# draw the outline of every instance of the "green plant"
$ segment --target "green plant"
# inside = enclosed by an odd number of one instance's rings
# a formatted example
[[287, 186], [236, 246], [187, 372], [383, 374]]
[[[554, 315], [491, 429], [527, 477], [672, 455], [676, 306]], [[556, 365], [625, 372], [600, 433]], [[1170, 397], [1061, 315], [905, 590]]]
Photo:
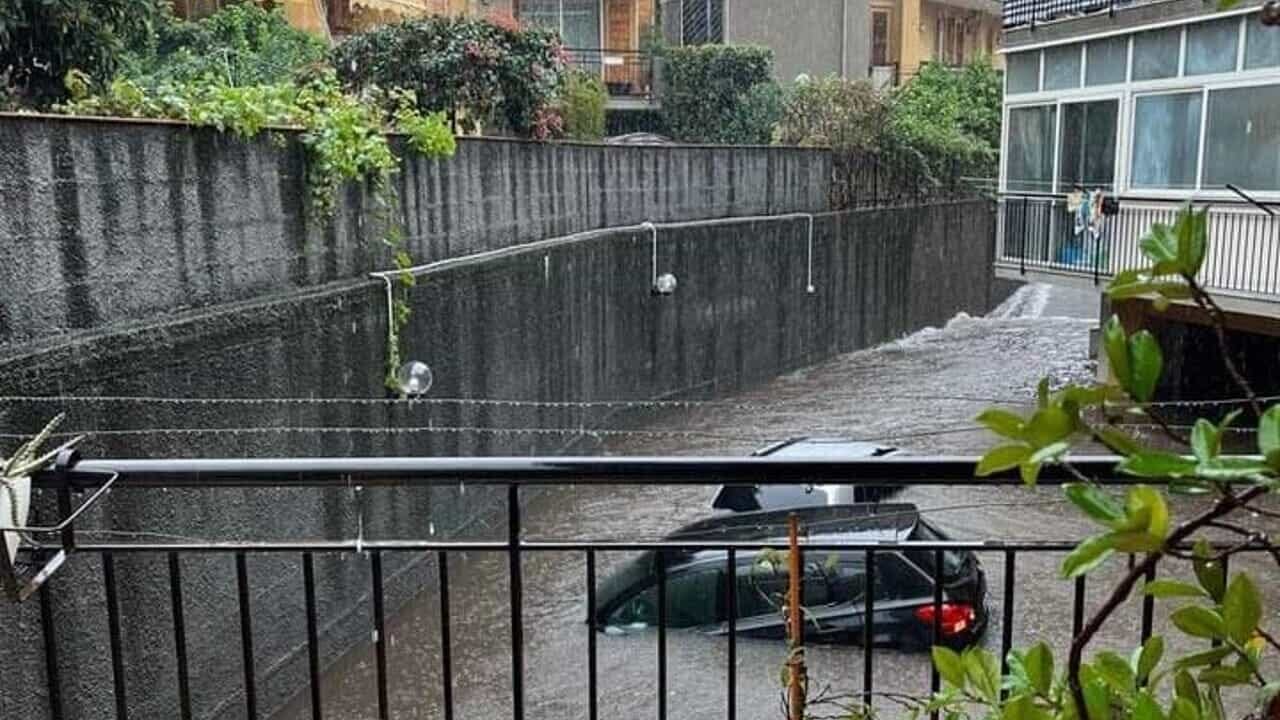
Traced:
[[[1224, 432], [1245, 414], [1239, 409], [1218, 418], [1198, 418], [1188, 436], [1177, 431], [1154, 401], [1164, 362], [1158, 341], [1145, 329], [1129, 333], [1114, 316], [1105, 326], [1102, 344], [1113, 379], [1052, 389], [1042, 380], [1035, 409], [1026, 415], [991, 407], [976, 418], [1002, 440], [984, 455], [976, 470], [982, 476], [1017, 470], [1026, 484], [1035, 484], [1045, 465], [1059, 465], [1078, 480], [1063, 487], [1066, 499], [1101, 529], [1064, 557], [1060, 572], [1065, 579], [1087, 575], [1120, 553], [1135, 558], [1073, 638], [1064, 663], [1055, 660], [1053, 650], [1043, 642], [1007, 656], [1008, 673], [1001, 675], [999, 658], [976, 646], [959, 653], [936, 646], [932, 659], [946, 687], [931, 698], [894, 697], [914, 718], [934, 711], [951, 720], [986, 718], [1006, 720], [1225, 720], [1233, 693], [1254, 704], [1256, 718], [1280, 718], [1280, 686], [1270, 662], [1280, 651], [1256, 582], [1247, 572], [1227, 573], [1227, 559], [1240, 551], [1261, 551], [1280, 567], [1280, 550], [1256, 519], [1280, 517], [1260, 502], [1280, 489], [1280, 405], [1265, 406], [1236, 365], [1226, 341], [1224, 311], [1197, 280], [1209, 249], [1206, 211], [1186, 207], [1173, 225], [1155, 224], [1140, 243], [1147, 264], [1117, 273], [1106, 289], [1112, 300], [1150, 298], [1157, 309], [1176, 301], [1190, 302], [1216, 330], [1222, 360], [1256, 422], [1256, 455], [1226, 454]], [[1134, 591], [1176, 605], [1168, 617], [1177, 631], [1202, 647], [1176, 655], [1164, 636], [1155, 634], [1126, 656], [1106, 650], [1085, 658], [1090, 641]], [[1084, 440], [1100, 441], [1122, 457], [1117, 472], [1151, 481], [1117, 494], [1076, 468], [1067, 452]], [[1148, 419], [1164, 430], [1161, 440], [1176, 450], [1161, 449], [1140, 441], [1119, 421], [1126, 416]], [[810, 705], [837, 709], [843, 718], [866, 718], [872, 712], [848, 696], [817, 695]], [[1197, 495], [1200, 501], [1188, 518], [1176, 523], [1165, 494]], [[1183, 582], [1169, 571], [1150, 581], [1159, 565], [1172, 560], [1189, 563], [1196, 582]]]
[[456, 129], [472, 131], [496, 125], [524, 135], [544, 138], [558, 130], [558, 119], [552, 109], [567, 66], [567, 56], [556, 34], [537, 28], [521, 29], [504, 22], [442, 15], [388, 25], [349, 38], [332, 51], [332, 61], [345, 85], [360, 92], [375, 87], [413, 90], [421, 112], [445, 112]]
[[936, 63], [926, 63], [913, 79], [893, 95], [887, 128], [895, 145], [912, 149], [922, 155], [935, 177], [946, 177], [954, 164], [964, 174], [994, 177], [999, 149], [1002, 95], [1002, 79], [985, 58], [973, 62], [958, 72]]
[[866, 80], [849, 81], [834, 75], [813, 79], [801, 78], [785, 97], [779, 122], [777, 139], [781, 144], [816, 147], [829, 147], [839, 152], [860, 151], [873, 151], [880, 148], [889, 113], [888, 97], [876, 91]]
[[770, 81], [756, 84], [740, 95], [729, 121], [727, 131], [737, 144], [768, 145], [774, 140], [776, 127], [783, 113], [784, 91], [777, 83]]
[[427, 157], [449, 157], [455, 152], [455, 140], [442, 113], [421, 114], [411, 91], [372, 92], [362, 98], [344, 93], [332, 71], [323, 71], [296, 85], [292, 82], [238, 87], [202, 81], [161, 84], [149, 90], [128, 79], [117, 78], [100, 94], [91, 94], [88, 79], [80, 73], [69, 73], [66, 82], [72, 101], [56, 107], [64, 113], [177, 119], [250, 138], [273, 126], [301, 127], [300, 140], [307, 153], [307, 180], [310, 212], [326, 219], [332, 212], [338, 190], [348, 182], [363, 182], [370, 191], [375, 222], [399, 272], [399, 290], [394, 294], [389, 333], [387, 385], [394, 388], [394, 372], [399, 365], [401, 332], [409, 318], [408, 293], [414, 282], [413, 261], [405, 246], [399, 202], [391, 181], [401, 166], [388, 141], [387, 132], [404, 132], [409, 147]]
[[79, 69], [95, 82], [105, 82], [114, 76], [127, 49], [147, 44], [155, 26], [163, 21], [168, 5], [160, 0], [6, 0], [0, 3], [0, 79], [13, 103], [45, 107], [65, 98], [63, 79], [70, 70]]
[[607, 93], [603, 82], [598, 75], [579, 70], [572, 70], [567, 74], [559, 104], [559, 113], [563, 120], [563, 132], [566, 137], [579, 140], [601, 140], [605, 135], [605, 128]]
[[746, 45], [701, 45], [667, 49], [663, 64], [664, 81], [661, 96], [662, 111], [669, 131], [675, 139], [685, 142], [734, 144], [747, 141], [737, 134], [744, 131], [757, 136], [763, 120], [751, 118], [749, 109], [742, 109], [743, 103], [760, 99], [760, 94], [768, 91], [758, 90], [752, 96], [752, 88], [772, 83], [771, 74], [773, 54], [769, 48]]
[[326, 61], [328, 48], [324, 40], [290, 26], [280, 7], [268, 10], [251, 2], [228, 4], [211, 15], [195, 21], [171, 20], [159, 24], [153, 41], [149, 46], [132, 51], [124, 57], [122, 75], [148, 87], [168, 83], [208, 80], [231, 86], [266, 84], [288, 81], [298, 69]]

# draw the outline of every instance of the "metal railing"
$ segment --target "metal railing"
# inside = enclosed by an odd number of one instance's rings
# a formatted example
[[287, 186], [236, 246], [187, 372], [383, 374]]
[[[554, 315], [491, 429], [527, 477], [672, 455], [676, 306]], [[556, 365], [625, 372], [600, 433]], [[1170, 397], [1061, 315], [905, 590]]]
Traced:
[[633, 50], [619, 50], [592, 48], [570, 48], [568, 51], [572, 65], [602, 78], [610, 97], [619, 98], [650, 99], [654, 93], [654, 59], [651, 53]]
[[[1064, 195], [1028, 193], [1002, 195], [999, 204], [997, 264], [1023, 272], [1039, 270], [1086, 277], [1099, 284], [1122, 269], [1148, 265], [1139, 245], [1154, 223], [1172, 224], [1184, 202], [1160, 198], [1120, 197], [1117, 215], [1104, 216], [1096, 234], [1086, 227], [1079, 230]], [[1280, 301], [1280, 219], [1269, 207], [1231, 200], [1209, 201], [1209, 249], [1200, 277], [1206, 288], [1217, 293], [1267, 301]]]
[[1002, 5], [1003, 26], [1006, 30], [1025, 26], [1032, 30], [1040, 23], [1105, 12], [1113, 15], [1117, 9], [1138, 5], [1166, 1], [1164, 0], [1005, 0]]
[[[949, 485], [1014, 486], [1022, 484], [1015, 474], [974, 480], [975, 457], [888, 457], [856, 461], [693, 458], [473, 458], [221, 460], [69, 460], [35, 478], [37, 493], [52, 494], [62, 509], [70, 510], [72, 496], [101, 486], [106, 478], [117, 477], [115, 489], [247, 489], [381, 487], [414, 488], [457, 487], [460, 482], [499, 488], [505, 493], [506, 538], [487, 542], [407, 539], [84, 542], [70, 526], [55, 541], [36, 546], [36, 553], [68, 552], [71, 565], [84, 555], [100, 557], [102, 587], [69, 587], [56, 578], [39, 592], [40, 618], [25, 635], [23, 624], [0, 626], [0, 647], [43, 646], [48, 688], [43, 688], [55, 718], [62, 718], [65, 699], [59, 646], [69, 641], [68, 630], [55, 624], [49, 595], [58, 591], [103, 598], [116, 719], [128, 717], [127, 693], [144, 691], [127, 686], [117, 559], [126, 555], [156, 558], [166, 570], [160, 611], [173, 619], [170, 650], [175, 669], [173, 687], [148, 686], [145, 693], [172, 696], [173, 717], [193, 718], [192, 671], [184, 609], [184, 589], [192, 579], [182, 560], [190, 555], [225, 557], [234, 561], [237, 627], [223, 628], [228, 636], [239, 635], [243, 704], [249, 718], [259, 718], [253, 592], [247, 562], [254, 557], [292, 558], [302, 567], [301, 601], [287, 604], [304, 608], [308, 684], [293, 689], [299, 698], [310, 698], [310, 718], [323, 719], [315, 557], [340, 553], [367, 561], [378, 718], [389, 718], [387, 622], [394, 612], [384, 593], [384, 559], [413, 554], [436, 557], [440, 626], [439, 652], [444, 718], [453, 718], [454, 648], [451, 634], [450, 557], [464, 552], [506, 555], [510, 624], [511, 712], [517, 720], [525, 718], [524, 557], [549, 553], [585, 556], [587, 617], [596, 616], [598, 552], [724, 550], [730, 579], [739, 552], [786, 547], [785, 541], [673, 540], [644, 542], [625, 539], [538, 541], [524, 537], [521, 500], [537, 488], [552, 486], [716, 485], [726, 483], [794, 485], [857, 480], [883, 486]], [[1016, 561], [1024, 553], [1061, 553], [1074, 547], [1069, 539], [1029, 542], [972, 541], [804, 542], [803, 551], [864, 552], [868, 576], [862, 635], [863, 672], [861, 697], [869, 705], [875, 698], [875, 555], [903, 550], [933, 554], [933, 642], [941, 638], [943, 558], [946, 551], [986, 551], [1004, 555], [1000, 658], [1006, 658], [1012, 642]], [[668, 717], [664, 563], [658, 562], [657, 659], [653, 672], [659, 719]], [[731, 719], [737, 717], [737, 640], [734, 584], [728, 584], [726, 714]], [[596, 632], [592, 631], [586, 647], [586, 701], [590, 720], [599, 718]], [[1075, 467], [1107, 484], [1128, 484], [1113, 474], [1116, 457], [1076, 458]], [[1084, 620], [1085, 578], [1075, 580], [1072, 604], [1073, 629], [1078, 632]], [[1152, 633], [1153, 605], [1149, 596], [1142, 606], [1141, 640]], [[1060, 468], [1046, 467], [1040, 481], [1047, 485], [1074, 479]], [[940, 688], [936, 669], [929, 678], [929, 690]], [[25, 691], [9, 682], [0, 692]], [[129, 608], [134, 619], [145, 613]], [[68, 686], [83, 690], [82, 681]]]

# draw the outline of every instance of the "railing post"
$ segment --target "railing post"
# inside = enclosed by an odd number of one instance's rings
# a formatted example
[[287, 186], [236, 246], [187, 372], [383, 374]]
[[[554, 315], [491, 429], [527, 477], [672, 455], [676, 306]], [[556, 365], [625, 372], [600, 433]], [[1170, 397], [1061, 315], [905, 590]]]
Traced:
[[788, 538], [789, 552], [788, 557], [789, 575], [787, 628], [789, 654], [788, 659], [788, 720], [804, 720], [805, 710], [805, 694], [804, 689], [806, 670], [804, 656], [804, 613], [802, 593], [803, 581], [803, 566], [799, 541], [799, 517], [793, 513], [788, 516]]
[[519, 499], [519, 486], [513, 482], [508, 487], [508, 540], [509, 580], [511, 624], [513, 715], [514, 720], [524, 720], [524, 691], [523, 624], [522, 601], [523, 591], [520, 546], [521, 525]]

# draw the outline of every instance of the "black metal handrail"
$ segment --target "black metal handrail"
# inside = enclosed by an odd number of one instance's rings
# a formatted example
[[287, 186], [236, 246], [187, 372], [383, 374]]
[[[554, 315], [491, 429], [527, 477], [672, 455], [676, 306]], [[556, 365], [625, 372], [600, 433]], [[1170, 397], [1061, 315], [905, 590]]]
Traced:
[[[507, 554], [512, 714], [518, 720], [525, 718], [523, 555], [545, 553], [572, 553], [585, 555], [587, 617], [595, 617], [597, 553], [616, 551], [723, 549], [732, 579], [739, 551], [786, 547], [781, 540], [676, 539], [659, 541], [601, 540], [541, 541], [524, 538], [521, 505], [522, 490], [554, 485], [712, 485], [726, 483], [809, 484], [817, 480], [870, 482], [879, 485], [1013, 485], [1022, 482], [1013, 472], [975, 480], [976, 456], [894, 457], [845, 461], [761, 458], [433, 458], [80, 460], [72, 456], [34, 478], [38, 492], [53, 492], [60, 498], [101, 485], [106, 472], [118, 474], [115, 488], [319, 488], [352, 485], [414, 487], [455, 486], [460, 482], [505, 487], [505, 540], [471, 541], [401, 539], [198, 542], [79, 542], [74, 526], [63, 532], [59, 541], [36, 549], [97, 554], [101, 559], [116, 720], [126, 720], [128, 710], [122, 621], [115, 566], [115, 556], [141, 554], [167, 558], [169, 607], [173, 620], [176, 716], [192, 718], [191, 672], [183, 607], [183, 555], [215, 554], [233, 557], [245, 709], [251, 719], [260, 716], [248, 557], [261, 554], [296, 554], [302, 567], [309, 687], [294, 690], [310, 700], [313, 719], [323, 718], [314, 557], [319, 554], [350, 553], [367, 557], [378, 718], [390, 718], [386, 627], [388, 618], [383, 567], [384, 555], [413, 553], [435, 557], [440, 620], [440, 665], [443, 683], [444, 718], [454, 718], [449, 555], [460, 551]], [[998, 552], [1004, 556], [1001, 658], [1010, 650], [1016, 593], [1014, 569], [1019, 553], [1064, 552], [1074, 547], [1074, 540], [843, 542], [821, 537], [804, 543], [803, 550], [864, 552], [868, 570], [862, 645], [864, 668], [862, 696], [869, 704], [874, 696], [874, 572], [876, 554], [905, 549], [933, 554], [934, 643], [942, 637], [944, 553], [959, 550]], [[0, 628], [2, 643], [43, 643], [46, 661], [47, 696], [55, 717], [64, 717], [58, 645], [65, 640], [54, 623], [48, 587], [39, 593], [41, 616], [37, 637], [18, 637], [22, 626]], [[659, 720], [667, 715], [666, 598], [665, 568], [658, 562], [657, 683]], [[730, 719], [736, 716], [736, 584], [728, 586], [726, 710]], [[1115, 456], [1072, 458], [1074, 467], [1109, 484], [1133, 483], [1115, 473]], [[586, 644], [588, 718], [598, 719], [597, 645], [594, 631]], [[1072, 613], [1076, 632], [1084, 618], [1085, 578], [1076, 578]], [[1075, 476], [1054, 466], [1044, 468], [1042, 483], [1059, 485]], [[1143, 602], [1141, 639], [1151, 635], [1153, 604]], [[940, 681], [935, 669], [930, 674], [930, 688], [937, 691]]]
[[583, 70], [600, 75], [610, 96], [619, 97], [647, 98], [653, 94], [654, 71], [654, 58], [651, 52], [637, 50], [598, 48], [566, 48], [573, 65]]

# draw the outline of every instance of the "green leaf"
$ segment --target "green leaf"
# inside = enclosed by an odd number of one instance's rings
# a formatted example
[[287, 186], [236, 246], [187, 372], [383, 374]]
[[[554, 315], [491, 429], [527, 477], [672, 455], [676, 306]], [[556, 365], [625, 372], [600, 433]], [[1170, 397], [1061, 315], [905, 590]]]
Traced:
[[932, 649], [932, 657], [933, 663], [941, 678], [953, 687], [963, 689], [965, 685], [965, 669], [960, 655], [949, 648], [935, 645]]
[[1064, 486], [1064, 492], [1069, 500], [1091, 518], [1104, 525], [1113, 527], [1125, 518], [1124, 506], [1099, 487], [1095, 485], [1083, 483], [1071, 483]]
[[1214, 491], [1209, 482], [1198, 478], [1171, 478], [1166, 486], [1166, 490], [1171, 494], [1190, 496], [1196, 496], [1208, 494]]
[[1155, 552], [1163, 546], [1163, 538], [1152, 534], [1145, 530], [1135, 530], [1133, 531], [1121, 531], [1110, 533], [1109, 537], [1113, 548], [1118, 551], [1130, 553], [1149, 552]]
[[994, 408], [983, 411], [975, 420], [996, 434], [1014, 440], [1022, 440], [1025, 426], [1025, 420], [1017, 414], [1004, 410]]
[[1095, 680], [1084, 683], [1083, 690], [1086, 706], [1088, 720], [1111, 720], [1112, 715], [1108, 687], [1102, 680]]
[[1219, 457], [1200, 463], [1196, 469], [1196, 473], [1200, 478], [1231, 482], [1240, 481], [1254, 481], [1270, 471], [1269, 465], [1256, 458], [1231, 456], [1232, 457]]
[[1061, 575], [1068, 580], [1091, 571], [1113, 553], [1113, 542], [1110, 535], [1101, 535], [1089, 538], [1082, 542], [1064, 558], [1061, 568]]
[[1211, 598], [1217, 602], [1221, 602], [1224, 596], [1226, 588], [1226, 580], [1225, 571], [1220, 561], [1210, 559], [1213, 555], [1213, 551], [1207, 540], [1201, 538], [1193, 545], [1193, 568], [1198, 581], [1203, 588], [1208, 592]]
[[1199, 673], [1199, 680], [1204, 683], [1220, 687], [1249, 684], [1253, 677], [1252, 671], [1245, 665], [1236, 665], [1234, 666], [1220, 666], [1207, 668]]
[[1112, 315], [1104, 327], [1103, 336], [1103, 343], [1112, 375], [1120, 386], [1128, 388], [1132, 379], [1127, 340], [1127, 335], [1117, 315]]
[[1137, 694], [1136, 699], [1131, 717], [1131, 720], [1166, 720], [1165, 715], [1159, 705], [1150, 693], [1144, 691]]
[[1035, 691], [1042, 696], [1047, 695], [1051, 688], [1053, 680], [1053, 668], [1054, 662], [1052, 652], [1044, 642], [1040, 642], [1030, 648], [1023, 657], [1023, 663], [1028, 680]]
[[1249, 576], [1243, 573], [1238, 573], [1233, 576], [1222, 600], [1222, 615], [1225, 622], [1228, 637], [1239, 644], [1244, 644], [1253, 636], [1262, 616], [1261, 600], [1257, 588]]
[[[1181, 671], [1190, 668], [1212, 665], [1219, 663], [1234, 652], [1231, 647], [1225, 645], [1180, 657], [1175, 661], [1174, 666]], [[1175, 688], [1179, 687], [1177, 684], [1179, 676], [1175, 676]], [[1182, 671], [1179, 675], [1187, 674]]]
[[1105, 651], [1097, 654], [1092, 664], [1099, 676], [1117, 693], [1123, 696], [1130, 694], [1134, 691], [1136, 684], [1135, 674], [1129, 663], [1114, 652]]
[[1164, 641], [1162, 636], [1153, 635], [1141, 647], [1135, 667], [1135, 675], [1141, 682], [1145, 682], [1158, 665], [1163, 656], [1164, 650]]
[[1026, 441], [1035, 448], [1039, 449], [1067, 438], [1076, 430], [1076, 423], [1075, 418], [1061, 407], [1050, 405], [1035, 412], [1027, 424], [1026, 429]]
[[1138, 401], [1147, 402], [1152, 398], [1162, 371], [1163, 359], [1161, 350], [1154, 336], [1148, 331], [1142, 330], [1129, 337], [1129, 357], [1131, 368], [1131, 382], [1126, 388]]
[[1161, 452], [1151, 451], [1132, 455], [1121, 462], [1117, 469], [1121, 472], [1131, 475], [1142, 477], [1164, 478], [1173, 477], [1190, 477], [1196, 474], [1196, 464], [1193, 460], [1177, 455]]
[[1192, 448], [1196, 458], [1202, 463], [1208, 462], [1219, 454], [1221, 447], [1221, 439], [1218, 429], [1214, 424], [1203, 418], [1198, 418], [1195, 423], [1191, 435]]
[[1037, 385], [1037, 409], [1043, 409], [1047, 407], [1049, 403], [1049, 379], [1043, 376]]
[[994, 702], [998, 700], [1000, 684], [1000, 669], [999, 664], [994, 655], [980, 648], [970, 646], [961, 656], [965, 674], [970, 686], [978, 696], [987, 701]]
[[1274, 469], [1280, 471], [1280, 405], [1273, 405], [1264, 412], [1260, 420], [1258, 428], [1258, 446], [1267, 463]]
[[1144, 587], [1144, 594], [1157, 598], [1188, 597], [1207, 598], [1208, 594], [1199, 587], [1192, 584], [1174, 580], [1161, 579], [1147, 582]]
[[1131, 489], [1128, 495], [1126, 503], [1126, 515], [1132, 517], [1147, 515], [1146, 533], [1162, 541], [1167, 537], [1170, 523], [1168, 508], [1163, 495], [1150, 486], [1140, 485]]
[[1036, 705], [1030, 697], [1024, 695], [1010, 699], [1005, 703], [1000, 715], [1001, 720], [1049, 720], [1051, 716], [1047, 710]]
[[1103, 426], [1094, 431], [1099, 440], [1105, 444], [1109, 449], [1121, 455], [1130, 456], [1140, 453], [1143, 449], [1139, 442], [1128, 433], [1109, 426]]
[[1010, 444], [995, 447], [988, 451], [981, 459], [975, 472], [976, 476], [983, 477], [1015, 467], [1027, 460], [1032, 453], [1031, 448], [1023, 444]]
[[1034, 452], [1025, 464], [1031, 464], [1038, 465], [1047, 462], [1057, 460], [1071, 448], [1070, 443], [1063, 441], [1059, 441], [1045, 446]]
[[1174, 611], [1170, 617], [1175, 626], [1187, 634], [1196, 637], [1224, 640], [1228, 634], [1224, 619], [1218, 612], [1199, 606], [1187, 606]]
[[1207, 222], [1208, 208], [1197, 212], [1189, 207], [1181, 211], [1174, 228], [1177, 242], [1177, 260], [1181, 270], [1185, 274], [1193, 277], [1198, 274], [1205, 257], [1207, 246]]
[[1217, 10], [1221, 12], [1233, 9], [1239, 5], [1242, 0], [1218, 0], [1217, 6]]
[[1168, 274], [1168, 272], [1159, 272], [1171, 265], [1176, 269], [1178, 264], [1177, 239], [1172, 228], [1162, 223], [1153, 223], [1147, 235], [1141, 238], [1140, 247], [1143, 252], [1156, 266], [1155, 274]]
[[1020, 476], [1024, 484], [1028, 486], [1036, 486], [1038, 479], [1038, 475], [1041, 468], [1041, 464], [1028, 461], [1023, 463], [1019, 466]]
[[1202, 720], [1199, 708], [1189, 699], [1182, 697], [1177, 697], [1173, 702], [1168, 720]]
[[1198, 716], [1201, 702], [1198, 686], [1195, 680], [1191, 674], [1185, 670], [1180, 670], [1175, 674], [1174, 685], [1174, 691], [1175, 697], [1186, 700], [1193, 705], [1196, 716]]

